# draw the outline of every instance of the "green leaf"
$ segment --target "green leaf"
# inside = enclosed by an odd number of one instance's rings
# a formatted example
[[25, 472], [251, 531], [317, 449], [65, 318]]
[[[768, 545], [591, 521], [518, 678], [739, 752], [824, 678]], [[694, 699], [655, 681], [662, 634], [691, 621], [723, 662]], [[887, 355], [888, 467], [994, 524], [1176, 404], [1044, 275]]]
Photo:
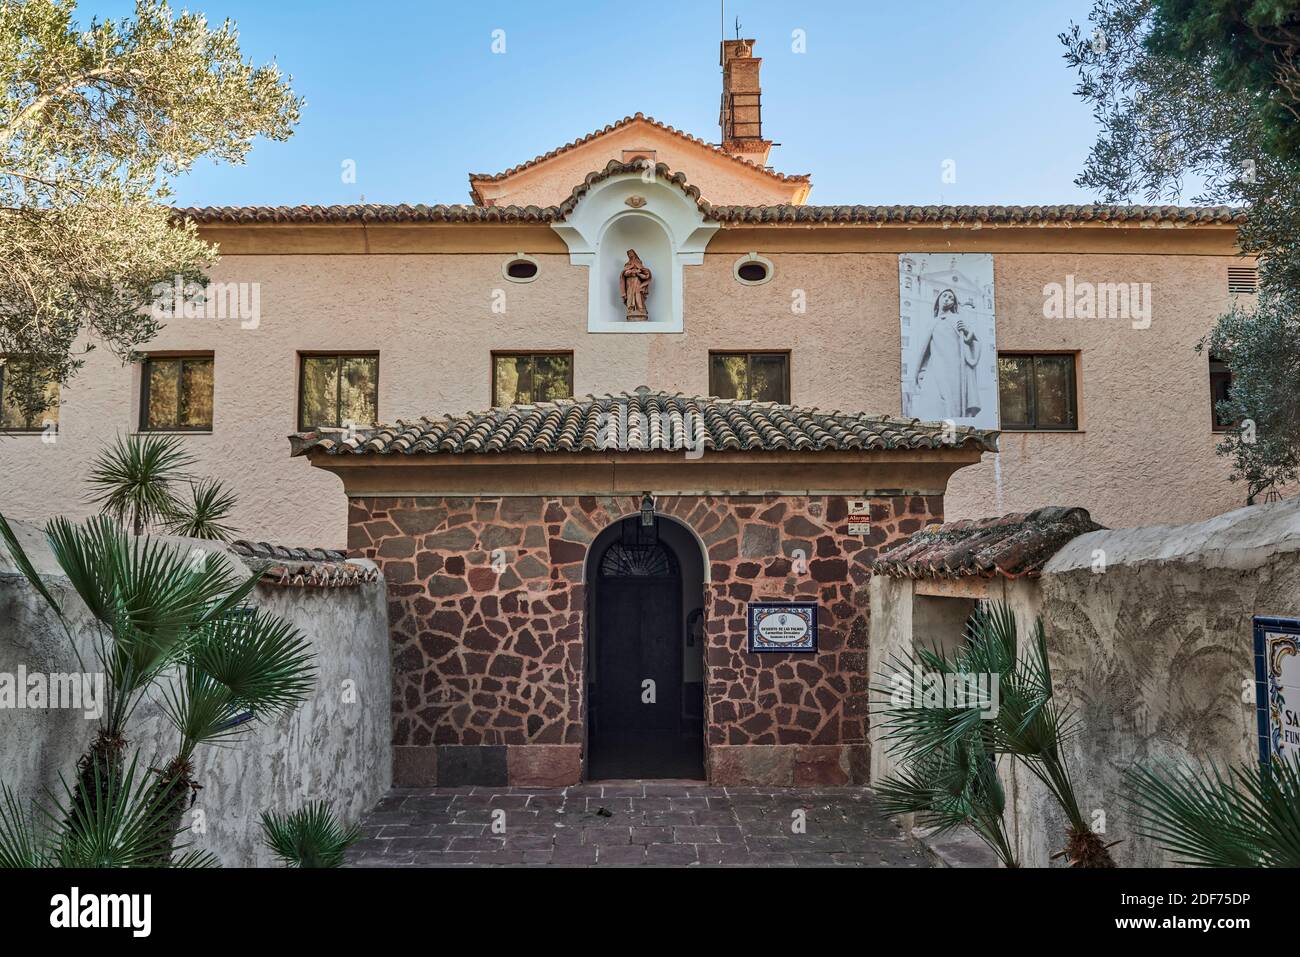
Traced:
[[345, 828], [338, 822], [326, 802], [318, 801], [288, 815], [264, 812], [261, 818], [264, 843], [289, 867], [337, 867], [342, 865], [347, 848], [360, 838], [360, 828], [355, 825]]

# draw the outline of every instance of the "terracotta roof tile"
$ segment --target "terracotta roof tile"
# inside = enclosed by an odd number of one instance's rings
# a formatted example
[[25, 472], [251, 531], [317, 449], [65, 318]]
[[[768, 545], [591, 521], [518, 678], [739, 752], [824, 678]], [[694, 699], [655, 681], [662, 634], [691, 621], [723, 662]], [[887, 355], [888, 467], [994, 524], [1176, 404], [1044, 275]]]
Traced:
[[1013, 513], [1001, 517], [959, 521], [927, 528], [886, 550], [873, 565], [873, 572], [891, 577], [921, 579], [951, 579], [969, 577], [1037, 577], [1049, 559], [1069, 541], [1081, 534], [1101, 529], [1083, 508], [1046, 507], [1027, 513]]
[[310, 548], [293, 548], [243, 540], [230, 543], [230, 548], [260, 574], [260, 583], [294, 587], [351, 587], [380, 580], [379, 570], [371, 563], [348, 560], [346, 553], [338, 550]]
[[698, 447], [696, 436], [702, 435], [704, 449], [718, 451], [833, 451], [973, 447], [990, 451], [997, 450], [997, 432], [957, 427], [954, 442], [945, 442], [944, 425], [911, 419], [801, 408], [783, 404], [653, 392], [643, 387], [632, 393], [495, 408], [480, 412], [405, 422], [356, 431], [351, 437], [339, 429], [291, 434], [292, 455], [301, 455], [314, 448], [329, 454], [438, 454], [565, 453], [610, 450], [641, 451], [672, 451]]
[[[699, 200], [697, 188], [688, 188], [708, 220], [732, 225], [1009, 225], [1070, 225], [1090, 223], [1132, 224], [1163, 223], [1186, 225], [1236, 225], [1246, 222], [1246, 211], [1233, 207], [1122, 206], [1102, 205], [1016, 206], [820, 206], [814, 205], [712, 206]], [[396, 204], [211, 207], [188, 207], [175, 209], [176, 216], [202, 224], [313, 224], [363, 223], [546, 224], [562, 221], [596, 179], [614, 175], [607, 169], [591, 174], [560, 207]], [[612, 161], [618, 172], [637, 170], [641, 168]], [[681, 173], [671, 177], [686, 182]]]
[[774, 224], [789, 223], [812, 224], [1059, 224], [1161, 222], [1195, 224], [1233, 224], [1245, 222], [1246, 212], [1240, 208], [1225, 206], [1197, 207], [1136, 205], [944, 206], [935, 205], [849, 206], [782, 205], [766, 206], [709, 206], [703, 207], [707, 217], [718, 222], [744, 224]]
[[[320, 223], [343, 222], [376, 223], [518, 223], [523, 222], [550, 223], [564, 220], [593, 186], [610, 177], [625, 173], [641, 173], [648, 168], [646, 159], [625, 163], [612, 159], [604, 168], [587, 174], [560, 205], [544, 207], [531, 206], [423, 205], [396, 205], [360, 204], [338, 206], [254, 207], [188, 207], [175, 209], [175, 216], [201, 223]], [[654, 165], [656, 176], [675, 185], [697, 204], [702, 204], [699, 188], [690, 185], [682, 172], [673, 172], [664, 162]]]
[[475, 184], [479, 182], [498, 182], [586, 144], [596, 139], [637, 122], [642, 122], [689, 142], [710, 150], [747, 168], [771, 177], [779, 181], [805, 183], [810, 180], [810, 174], [783, 174], [729, 153], [720, 147], [643, 114], [637, 112], [555, 149], [496, 174], [471, 173], [469, 177], [471, 188], [470, 194], [476, 205], [481, 204], [483, 199]]
[[[700, 189], [689, 184], [684, 174], [657, 162], [656, 175], [676, 185], [698, 205], [707, 220], [736, 225], [974, 225], [1067, 225], [1089, 223], [1169, 223], [1191, 225], [1230, 225], [1244, 222], [1247, 214], [1242, 209], [1225, 206], [1201, 207], [1088, 205], [1011, 206], [857, 205], [822, 206], [813, 205], [713, 206], [701, 198]], [[645, 171], [645, 160], [624, 163], [613, 159], [602, 169], [589, 173], [559, 206], [486, 206], [459, 204], [364, 204], [342, 205], [178, 207], [173, 215], [202, 224], [327, 223], [405, 223], [546, 224], [564, 221], [593, 185], [615, 175]]]

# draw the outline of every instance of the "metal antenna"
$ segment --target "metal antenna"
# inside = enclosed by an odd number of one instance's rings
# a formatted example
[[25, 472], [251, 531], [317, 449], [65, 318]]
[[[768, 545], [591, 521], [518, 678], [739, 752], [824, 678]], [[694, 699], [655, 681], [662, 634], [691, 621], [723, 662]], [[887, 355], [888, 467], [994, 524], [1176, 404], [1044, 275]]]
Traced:
[[737, 40], [740, 39], [740, 35], [741, 23], [738, 16], [735, 19], [735, 37]]

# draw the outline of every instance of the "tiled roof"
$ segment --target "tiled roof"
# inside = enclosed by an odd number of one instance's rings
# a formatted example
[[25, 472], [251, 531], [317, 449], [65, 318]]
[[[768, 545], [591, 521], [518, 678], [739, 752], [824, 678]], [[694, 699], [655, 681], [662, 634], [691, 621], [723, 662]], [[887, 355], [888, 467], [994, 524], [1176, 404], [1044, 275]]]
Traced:
[[[1140, 224], [1231, 225], [1246, 222], [1246, 211], [1232, 207], [1127, 206], [1099, 205], [1012, 206], [834, 206], [826, 205], [714, 206], [701, 202], [701, 208], [707, 220], [736, 225], [1072, 225], [1088, 223]], [[562, 221], [576, 203], [572, 195], [563, 206], [498, 206], [401, 204], [397, 205], [367, 204], [340, 205], [183, 207], [175, 210], [177, 216], [203, 224], [467, 223], [484, 224], [552, 223]], [[607, 170], [592, 175], [609, 176]], [[625, 165], [612, 160], [613, 167]]]
[[471, 197], [477, 205], [482, 203], [483, 199], [476, 186], [477, 182], [498, 182], [588, 143], [600, 137], [616, 131], [637, 122], [642, 122], [681, 139], [709, 150], [747, 168], [783, 182], [807, 183], [810, 179], [810, 174], [783, 174], [727, 152], [720, 147], [638, 112], [546, 153], [497, 174], [470, 173], [469, 177], [471, 188]]
[[671, 451], [700, 447], [696, 437], [702, 433], [704, 450], [831, 451], [971, 447], [996, 452], [998, 433], [958, 426], [951, 442], [946, 442], [942, 423], [803, 408], [783, 404], [653, 392], [643, 387], [632, 393], [496, 408], [481, 412], [406, 422], [356, 432], [350, 437], [339, 429], [300, 433], [289, 436], [294, 456], [315, 449], [331, 454], [425, 454], [548, 453], [599, 451]]
[[1083, 508], [1045, 507], [1028, 513], [1013, 513], [1001, 517], [958, 521], [926, 528], [885, 551], [874, 564], [873, 572], [893, 577], [920, 579], [978, 577], [1037, 577], [1048, 560], [1069, 541], [1081, 534], [1102, 529]]
[[[189, 207], [176, 209], [174, 215], [201, 223], [251, 223], [266, 222], [321, 223], [344, 222], [381, 223], [521, 223], [549, 223], [563, 221], [594, 185], [613, 176], [625, 173], [641, 173], [647, 169], [647, 160], [637, 160], [627, 163], [612, 159], [604, 168], [587, 174], [560, 205], [544, 207], [533, 206], [423, 205], [390, 205], [368, 204], [337, 206], [257, 207]], [[665, 163], [656, 163], [656, 176], [676, 185], [697, 204], [702, 203], [699, 189], [688, 184], [684, 173], [671, 171]]]
[[316, 548], [293, 548], [243, 540], [230, 543], [230, 548], [260, 574], [261, 583], [295, 587], [349, 587], [380, 580], [379, 570], [372, 564], [348, 560], [346, 553], [342, 551]]
[[[1228, 206], [1202, 207], [1087, 205], [1009, 206], [825, 205], [713, 206], [701, 198], [699, 189], [689, 184], [684, 174], [657, 162], [656, 175], [676, 185], [698, 205], [707, 220], [736, 225], [1068, 225], [1090, 223], [1169, 223], [1189, 225], [1229, 225], [1245, 222], [1245, 210]], [[459, 223], [486, 224], [552, 223], [564, 221], [593, 185], [618, 174], [644, 172], [645, 161], [622, 162], [612, 159], [604, 168], [588, 174], [559, 206], [486, 206], [459, 204], [364, 204], [342, 205], [184, 207], [175, 209], [174, 215], [200, 224]]]
[[997, 206], [941, 206], [937, 205], [847, 206], [782, 205], [766, 206], [706, 206], [706, 218], [725, 223], [756, 224], [798, 223], [803, 224], [1042, 224], [1123, 223], [1156, 222], [1195, 224], [1232, 224], [1246, 222], [1246, 212], [1240, 208], [1225, 206], [1204, 207], [1087, 204], [1083, 205]]

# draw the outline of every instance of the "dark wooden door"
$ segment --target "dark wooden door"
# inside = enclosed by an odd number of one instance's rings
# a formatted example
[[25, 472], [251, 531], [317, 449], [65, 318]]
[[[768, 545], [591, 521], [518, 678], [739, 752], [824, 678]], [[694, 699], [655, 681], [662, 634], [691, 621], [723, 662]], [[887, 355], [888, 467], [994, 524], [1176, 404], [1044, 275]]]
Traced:
[[[600, 581], [598, 601], [595, 733], [601, 736], [643, 731], [678, 731], [682, 707], [682, 646], [680, 603], [680, 581], [676, 576], [651, 578], [607, 578]], [[653, 701], [648, 701], [646, 681], [653, 681]]]

